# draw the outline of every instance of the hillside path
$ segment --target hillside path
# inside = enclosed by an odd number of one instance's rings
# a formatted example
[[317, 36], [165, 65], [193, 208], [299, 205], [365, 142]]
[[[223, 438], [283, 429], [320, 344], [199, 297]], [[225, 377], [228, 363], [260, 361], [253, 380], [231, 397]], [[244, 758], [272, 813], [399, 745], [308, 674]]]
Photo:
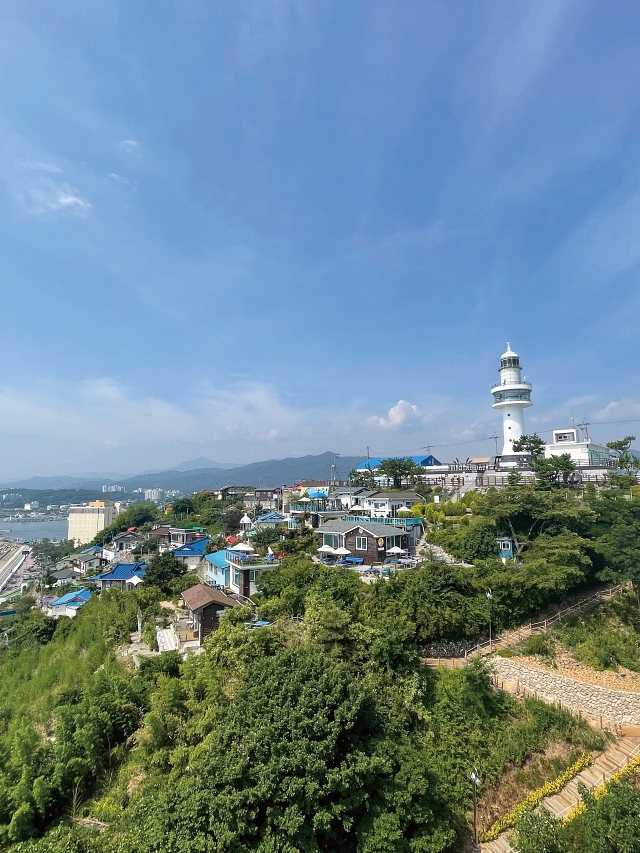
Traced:
[[[578, 790], [578, 783], [583, 783], [587, 788], [592, 789], [601, 785], [616, 772], [623, 767], [633, 758], [640, 753], [640, 737], [621, 737], [605, 751], [597, 756], [589, 767], [584, 770], [566, 785], [560, 793], [544, 799], [541, 804], [550, 811], [553, 816], [559, 819], [566, 817], [573, 807], [579, 803], [581, 799]], [[506, 838], [512, 830], [508, 830], [493, 841], [480, 844], [481, 853], [508, 853], [513, 850]]]

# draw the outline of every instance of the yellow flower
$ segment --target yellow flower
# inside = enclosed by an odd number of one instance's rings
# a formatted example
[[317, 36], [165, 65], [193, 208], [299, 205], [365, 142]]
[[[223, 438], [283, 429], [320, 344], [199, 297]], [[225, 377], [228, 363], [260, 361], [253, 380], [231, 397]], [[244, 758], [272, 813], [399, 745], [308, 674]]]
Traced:
[[583, 770], [591, 764], [591, 756], [584, 752], [563, 774], [530, 793], [508, 813], [496, 821], [488, 831], [482, 835], [480, 840], [484, 842], [495, 840], [501, 833], [515, 824], [524, 813], [533, 809], [546, 797], [559, 793], [567, 783]]

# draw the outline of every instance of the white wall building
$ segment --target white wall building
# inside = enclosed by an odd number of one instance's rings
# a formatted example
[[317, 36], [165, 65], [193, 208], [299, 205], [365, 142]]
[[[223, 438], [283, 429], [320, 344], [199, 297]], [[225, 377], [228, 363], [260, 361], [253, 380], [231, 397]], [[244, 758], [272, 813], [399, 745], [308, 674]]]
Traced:
[[149, 489], [144, 491], [144, 498], [145, 500], [157, 503], [161, 502], [164, 498], [164, 490], [157, 488]]
[[76, 546], [87, 544], [93, 540], [97, 533], [111, 525], [116, 518], [117, 510], [113, 502], [105, 500], [91, 502], [86, 506], [71, 506], [69, 510], [68, 523], [68, 538], [73, 540]]
[[594, 443], [591, 438], [580, 439], [577, 427], [553, 430], [553, 436], [552, 443], [545, 445], [545, 457], [549, 458], [568, 453], [576, 467], [601, 467], [606, 468], [615, 467], [614, 459], [608, 447]]

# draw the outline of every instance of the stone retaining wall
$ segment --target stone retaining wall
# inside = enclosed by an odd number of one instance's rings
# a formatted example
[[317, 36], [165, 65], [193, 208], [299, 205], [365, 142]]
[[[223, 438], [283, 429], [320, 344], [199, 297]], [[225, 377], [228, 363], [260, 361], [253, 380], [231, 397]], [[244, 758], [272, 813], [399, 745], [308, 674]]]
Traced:
[[495, 657], [490, 662], [491, 669], [500, 682], [519, 684], [520, 688], [551, 704], [559, 703], [568, 710], [594, 721], [601, 717], [619, 725], [627, 725], [640, 724], [640, 694], [613, 690], [583, 682], [540, 669], [531, 668], [507, 658]]

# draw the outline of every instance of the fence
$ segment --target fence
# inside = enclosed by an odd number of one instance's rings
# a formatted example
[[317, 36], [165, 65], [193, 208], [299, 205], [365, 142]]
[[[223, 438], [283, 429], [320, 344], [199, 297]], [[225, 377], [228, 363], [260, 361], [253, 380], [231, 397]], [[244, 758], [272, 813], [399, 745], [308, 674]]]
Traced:
[[596, 728], [611, 732], [617, 737], [640, 737], [640, 725], [626, 725], [601, 715], [594, 717], [589, 716], [583, 707], [575, 707], [560, 701], [551, 702], [537, 692], [524, 687], [519, 681], [506, 681], [493, 674], [491, 680], [494, 688], [502, 692], [522, 698], [534, 698], [577, 716]]
[[509, 647], [531, 635], [544, 633], [553, 625], [569, 616], [586, 609], [600, 601], [609, 599], [617, 593], [629, 588], [631, 584], [628, 582], [600, 590], [546, 619], [530, 623], [517, 629], [506, 631], [496, 637], [481, 641], [466, 651], [464, 657], [454, 658], [439, 657], [435, 658], [424, 658], [422, 662], [431, 667], [460, 668], [468, 663], [470, 658], [488, 655], [501, 649]]

